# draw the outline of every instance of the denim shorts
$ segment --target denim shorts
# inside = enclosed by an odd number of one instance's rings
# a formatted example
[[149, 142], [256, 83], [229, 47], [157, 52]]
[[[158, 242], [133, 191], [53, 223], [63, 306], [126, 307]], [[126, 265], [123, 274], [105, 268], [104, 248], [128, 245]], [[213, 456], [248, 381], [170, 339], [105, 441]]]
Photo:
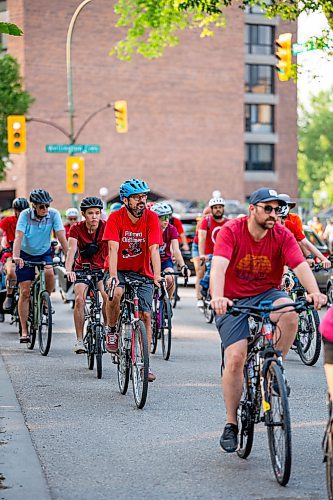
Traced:
[[[28, 281], [33, 281], [35, 277], [35, 267], [30, 267], [24, 266], [22, 269], [16, 266], [16, 270], [17, 280], [18, 283]], [[33, 256], [22, 251], [21, 250], [20, 256], [24, 261], [37, 262], [45, 262], [49, 264], [53, 262], [50, 248], [47, 252], [41, 255]]]
[[199, 248], [197, 243], [194, 242], [193, 241], [191, 250], [192, 254], [192, 258], [199, 257]]
[[[223, 345], [225, 349], [231, 345], [250, 336], [248, 321], [248, 314], [241, 314], [238, 316], [234, 316], [230, 314], [226, 314], [224, 315], [220, 315], [215, 318], [217, 328]], [[273, 302], [280, 298], [289, 298], [285, 292], [277, 289], [271, 289], [256, 296], [239, 299], [237, 303], [238, 305], [247, 306], [258, 306], [261, 301], [266, 300], [272, 300]]]
[[173, 269], [174, 265], [173, 262], [171, 258], [170, 258], [162, 262], [161, 263], [161, 271], [163, 271], [167, 268], [169, 268]]
[[[118, 271], [118, 278], [119, 282], [118, 286], [125, 289], [125, 281], [124, 277], [125, 275], [130, 278], [137, 280], [142, 280], [142, 284], [140, 286], [137, 291], [139, 300], [139, 310], [142, 312], [151, 312], [152, 310], [153, 287], [153, 283], [148, 283], [143, 280], [144, 277], [132, 271]], [[106, 271], [104, 279], [105, 287], [109, 277], [109, 273]]]

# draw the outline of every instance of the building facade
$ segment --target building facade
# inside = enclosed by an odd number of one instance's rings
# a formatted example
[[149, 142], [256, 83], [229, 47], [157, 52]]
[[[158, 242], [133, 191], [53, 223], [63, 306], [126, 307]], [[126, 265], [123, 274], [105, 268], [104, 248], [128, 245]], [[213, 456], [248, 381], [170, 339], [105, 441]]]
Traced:
[[[145, 178], [156, 195], [168, 198], [184, 198], [194, 200], [207, 200], [217, 188], [225, 198], [243, 201], [255, 188], [266, 185], [297, 196], [296, 156], [297, 152], [296, 108], [297, 104], [296, 87], [293, 82], [279, 82], [275, 73], [274, 40], [282, 31], [296, 33], [296, 24], [266, 19], [259, 10], [253, 7], [244, 12], [236, 6], [227, 9], [226, 28], [218, 31], [213, 38], [200, 39], [199, 33], [191, 30], [180, 34], [180, 45], [166, 50], [162, 58], [150, 61], [136, 55], [130, 63], [109, 56], [110, 49], [124, 33], [115, 27], [116, 18], [108, 0], [88, 3], [81, 12], [74, 27], [72, 43], [73, 87], [76, 133], [91, 113], [122, 98], [128, 102], [129, 130], [127, 134], [117, 134], [112, 106], [97, 114], [87, 125], [77, 139], [77, 144], [98, 144], [102, 150], [97, 154], [85, 154], [85, 195], [98, 194], [101, 187], [108, 187], [110, 201], [115, 198], [122, 180], [133, 177]], [[69, 131], [69, 116], [67, 111], [66, 40], [68, 25], [80, 0], [0, 0], [0, 15], [23, 28], [24, 37], [7, 37], [5, 49], [20, 62], [25, 87], [36, 99], [29, 112], [31, 118], [50, 121]], [[32, 120], [27, 125], [27, 152], [23, 155], [12, 155], [13, 163], [4, 182], [0, 183], [0, 194], [10, 190], [21, 197], [37, 186], [49, 189], [59, 209], [71, 205], [71, 197], [66, 191], [66, 153], [46, 153], [46, 144], [66, 144], [69, 140], [58, 129]]]

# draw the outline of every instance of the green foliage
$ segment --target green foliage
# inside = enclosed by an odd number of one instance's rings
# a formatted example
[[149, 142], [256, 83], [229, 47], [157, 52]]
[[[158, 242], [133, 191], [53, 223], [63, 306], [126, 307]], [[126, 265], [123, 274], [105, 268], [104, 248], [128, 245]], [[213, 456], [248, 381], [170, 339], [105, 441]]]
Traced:
[[15, 114], [24, 115], [28, 110], [34, 99], [32, 97], [28, 92], [22, 89], [22, 84], [19, 72], [19, 66], [15, 58], [9, 55], [5, 55], [0, 58], [0, 180], [4, 180], [5, 176], [6, 163], [8, 163], [7, 138], [7, 116]]
[[4, 22], [0, 22], [0, 33], [3, 33], [9, 35], [15, 36], [19, 36], [23, 35], [23, 31], [17, 25], [10, 23]]
[[333, 203], [332, 177], [333, 167], [333, 144], [332, 140], [333, 130], [333, 88], [328, 91], [322, 91], [316, 96], [311, 96], [311, 111], [302, 110], [299, 132], [299, 145], [298, 172], [300, 183], [301, 196], [307, 198], [314, 198], [317, 204], [322, 204], [322, 200], [327, 200]]

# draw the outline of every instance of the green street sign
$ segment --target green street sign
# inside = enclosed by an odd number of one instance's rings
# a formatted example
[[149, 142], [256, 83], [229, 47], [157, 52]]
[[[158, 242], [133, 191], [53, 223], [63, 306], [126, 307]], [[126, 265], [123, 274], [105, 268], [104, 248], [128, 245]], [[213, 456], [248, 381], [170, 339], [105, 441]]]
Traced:
[[[303, 43], [296, 43], [292, 44], [292, 51], [293, 55], [297, 55], [300, 53], [306, 52], [308, 51], [317, 50], [319, 47], [316, 46], [314, 42], [314, 41], [311, 40]], [[328, 46], [324, 44], [323, 44], [321, 48], [327, 48]]]
[[48, 153], [67, 153], [71, 154], [82, 153], [100, 153], [101, 150], [100, 145], [96, 145], [64, 144], [47, 144], [45, 147], [45, 151]]

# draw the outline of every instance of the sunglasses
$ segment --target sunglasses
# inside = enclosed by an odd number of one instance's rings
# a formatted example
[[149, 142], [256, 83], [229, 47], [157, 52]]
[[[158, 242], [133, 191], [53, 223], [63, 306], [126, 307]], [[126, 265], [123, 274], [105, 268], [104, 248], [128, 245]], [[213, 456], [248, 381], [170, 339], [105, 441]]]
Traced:
[[159, 217], [160, 219], [160, 220], [164, 221], [168, 221], [170, 218], [170, 216], [168, 215], [163, 215]]
[[271, 205], [262, 205], [256, 204], [257, 207], [263, 208], [265, 213], [267, 214], [271, 214], [274, 211], [278, 216], [281, 212], [281, 208], [280, 206], [276, 207], [272, 207]]
[[42, 209], [46, 209], [50, 207], [50, 205], [48, 204], [40, 204], [36, 205], [37, 208]]

